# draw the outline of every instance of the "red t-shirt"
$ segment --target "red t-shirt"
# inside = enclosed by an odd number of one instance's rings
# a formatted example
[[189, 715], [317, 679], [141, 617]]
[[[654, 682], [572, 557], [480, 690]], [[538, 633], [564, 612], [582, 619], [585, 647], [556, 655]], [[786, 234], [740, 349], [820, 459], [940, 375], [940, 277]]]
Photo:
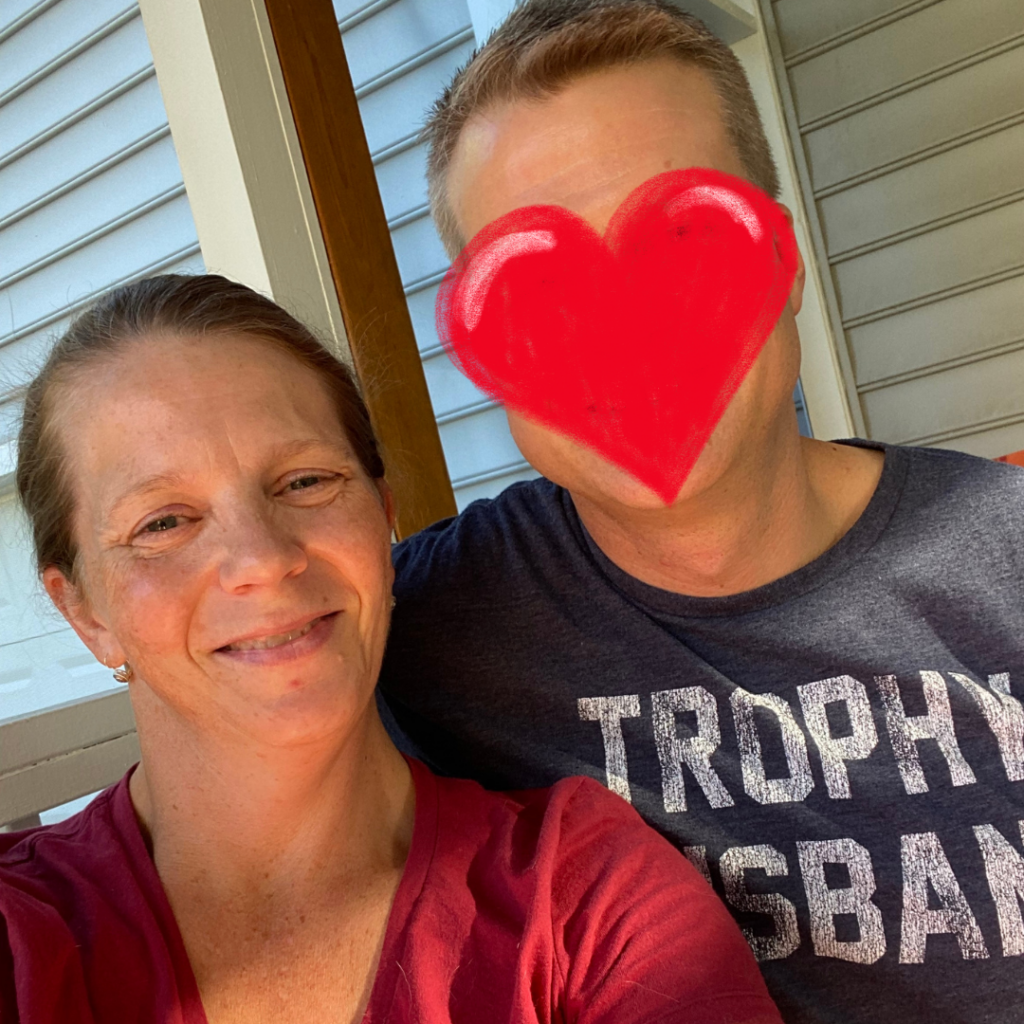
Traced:
[[[416, 788], [416, 816], [411, 850], [388, 922], [383, 950], [364, 1024], [530, 1024], [579, 1021], [588, 1024], [676, 1024], [781, 1024], [746, 943], [711, 888], [671, 845], [644, 824], [630, 806], [589, 778], [566, 779], [550, 789], [511, 794], [490, 793], [472, 782], [435, 777], [420, 763], [410, 761]], [[0, 1022], [14, 1024], [207, 1024], [201, 1000], [180, 934], [131, 805], [127, 777], [63, 824], [0, 837]]]

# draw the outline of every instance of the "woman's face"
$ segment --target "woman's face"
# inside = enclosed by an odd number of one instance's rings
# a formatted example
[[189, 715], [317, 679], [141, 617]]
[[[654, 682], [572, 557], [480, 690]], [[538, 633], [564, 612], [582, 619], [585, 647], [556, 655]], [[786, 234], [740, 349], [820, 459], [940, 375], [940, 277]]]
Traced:
[[128, 659], [140, 680], [174, 711], [206, 733], [236, 732], [277, 745], [304, 743], [344, 730], [361, 717], [371, 699], [386, 640], [393, 572], [390, 559], [390, 495], [363, 471], [344, 434], [326, 387], [316, 373], [270, 343], [250, 336], [226, 335], [198, 339], [163, 336], [132, 345], [108, 365], [90, 368], [66, 391], [58, 410], [58, 424], [69, 461], [76, 507], [74, 530], [81, 554], [79, 586], [70, 591], [57, 570], [48, 569], [43, 581], [95, 655], [111, 665]]

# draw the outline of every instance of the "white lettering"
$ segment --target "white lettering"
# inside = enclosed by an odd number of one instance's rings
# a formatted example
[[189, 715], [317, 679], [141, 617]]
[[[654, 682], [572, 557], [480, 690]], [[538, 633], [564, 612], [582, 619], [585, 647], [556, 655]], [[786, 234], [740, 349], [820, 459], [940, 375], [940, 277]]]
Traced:
[[625, 743], [621, 725], [621, 719], [639, 717], [641, 713], [639, 694], [630, 694], [618, 696], [578, 698], [578, 716], [585, 721], [596, 721], [600, 723], [605, 751], [607, 788], [631, 803], [631, 794], [629, 785]]
[[769, 877], [789, 875], [785, 856], [778, 850], [768, 845], [729, 848], [718, 862], [727, 902], [739, 911], [766, 914], [773, 919], [775, 930], [774, 935], [762, 936], [752, 934], [748, 928], [743, 931], [757, 959], [762, 961], [785, 958], [798, 948], [800, 941], [796, 909], [793, 903], [778, 893], [758, 894], [749, 893], [746, 883], [745, 872], [749, 870], [762, 870]]
[[[904, 888], [900, 953], [900, 963], [924, 963], [927, 937], [931, 934], [953, 934], [957, 939], [963, 958], [969, 960], [987, 958], [989, 954], [980, 929], [955, 876], [937, 836], [933, 831], [901, 836], [901, 851]], [[941, 909], [929, 909], [929, 885], [941, 904]]]
[[[974, 826], [974, 832], [983, 856], [987, 880], [996, 907], [1004, 956], [1024, 955], [1024, 922], [1021, 911], [1021, 902], [1024, 898], [1024, 857], [990, 824]], [[1019, 826], [1024, 841], [1024, 821]]]
[[903, 783], [908, 794], [928, 793], [928, 787], [920, 762], [916, 743], [926, 739], [934, 739], [948, 764], [953, 785], [958, 786], [976, 783], [976, 777], [958, 747], [945, 681], [940, 672], [921, 671], [920, 675], [928, 711], [925, 715], [907, 717], [896, 679], [892, 674], [875, 678], [881, 695], [891, 742]]
[[[744, 786], [748, 794], [759, 803], [766, 804], [803, 801], [814, 787], [805, 738], [787, 702], [775, 694], [754, 694], [737, 687], [730, 698], [736, 727]], [[773, 713], [779, 724], [789, 774], [789, 778], [767, 779], [761, 746], [754, 715], [754, 708], [763, 708]]]
[[712, 881], [705, 846], [687, 846], [682, 848], [683, 854], [687, 859], [698, 871], [702, 875], [709, 885], [712, 885]]
[[[704, 687], [694, 687], [654, 692], [652, 698], [654, 731], [662, 775], [664, 808], [668, 813], [681, 812], [687, 810], [682, 764], [690, 769], [712, 808], [732, 807], [734, 802], [711, 763], [710, 758], [721, 742], [716, 700]], [[696, 712], [696, 735], [680, 737], [676, 717], [676, 712]]]
[[[849, 777], [845, 761], [866, 759], [877, 745], [877, 734], [866, 689], [862, 683], [847, 674], [806, 684], [797, 687], [805, 722], [820, 753], [826, 786], [831, 799], [845, 799], [851, 797]], [[835, 738], [830, 727], [826, 710], [827, 704], [845, 702], [851, 729], [850, 735]]]
[[951, 676], [961, 684], [974, 699], [996, 738], [1006, 773], [1010, 781], [1024, 780], [1024, 708], [1018, 700], [1010, 695], [1009, 674], [1003, 673], [987, 676], [990, 692], [966, 675], [952, 672]]
[[[840, 840], [797, 842], [798, 855], [810, 913], [811, 937], [817, 955], [867, 964], [873, 964], [885, 954], [886, 944], [881, 911], [871, 899], [876, 887], [871, 858], [867, 849], [849, 837]], [[860, 936], [857, 940], [840, 940], [836, 934], [835, 915], [856, 915]], [[823, 867], [826, 863], [846, 865], [851, 885], [841, 888], [829, 888]]]

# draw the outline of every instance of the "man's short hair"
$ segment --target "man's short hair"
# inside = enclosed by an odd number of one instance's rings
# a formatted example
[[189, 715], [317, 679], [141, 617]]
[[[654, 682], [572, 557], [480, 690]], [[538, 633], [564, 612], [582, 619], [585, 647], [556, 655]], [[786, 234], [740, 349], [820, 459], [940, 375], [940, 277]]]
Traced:
[[779, 193], [777, 172], [747, 77], [736, 55], [698, 19], [665, 0], [523, 0], [461, 69], [432, 109], [422, 135], [429, 145], [427, 175], [432, 215], [447, 253], [454, 258], [467, 241], [461, 237], [447, 193], [448, 170], [458, 139], [468, 119], [491, 103], [550, 97], [577, 77], [598, 70], [670, 56], [707, 72], [723, 104], [725, 127], [750, 180], [775, 199]]

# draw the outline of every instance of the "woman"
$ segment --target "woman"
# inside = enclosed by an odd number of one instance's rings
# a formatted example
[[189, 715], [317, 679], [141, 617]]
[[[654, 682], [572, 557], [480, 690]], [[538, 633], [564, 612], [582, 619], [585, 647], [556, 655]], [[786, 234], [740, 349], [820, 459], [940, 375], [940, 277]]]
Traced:
[[126, 778], [62, 825], [0, 837], [0, 1019], [35, 1024], [94, 1022], [300, 1022], [779, 1021], [740, 934], [698, 874], [620, 800], [592, 781], [576, 779], [523, 795], [490, 794], [473, 783], [440, 779], [398, 753], [382, 727], [373, 697], [390, 615], [392, 499], [364, 405], [348, 373], [285, 311], [247, 289], [217, 277], [163, 276], [116, 290], [74, 322], [29, 390], [19, 446], [18, 489], [31, 520], [43, 585], [86, 645], [130, 687], [143, 760]]

